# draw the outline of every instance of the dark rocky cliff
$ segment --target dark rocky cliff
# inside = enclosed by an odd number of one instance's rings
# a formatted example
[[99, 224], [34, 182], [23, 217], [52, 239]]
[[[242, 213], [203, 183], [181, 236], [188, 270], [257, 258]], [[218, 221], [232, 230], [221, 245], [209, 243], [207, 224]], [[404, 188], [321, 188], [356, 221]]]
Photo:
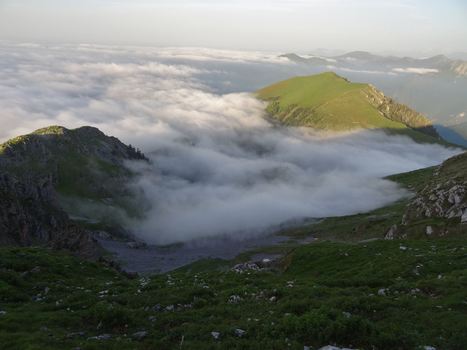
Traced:
[[0, 245], [46, 245], [56, 248], [67, 249], [85, 257], [95, 257], [98, 253], [98, 246], [92, 238], [92, 232], [71, 220], [67, 212], [63, 207], [61, 198], [80, 198], [98, 200], [102, 198], [110, 200], [127, 195], [126, 184], [132, 174], [124, 165], [126, 160], [146, 160], [143, 154], [132, 147], [125, 145], [115, 138], [106, 136], [96, 128], [84, 127], [73, 130], [55, 126], [41, 129], [31, 134], [12, 139], [0, 146]]

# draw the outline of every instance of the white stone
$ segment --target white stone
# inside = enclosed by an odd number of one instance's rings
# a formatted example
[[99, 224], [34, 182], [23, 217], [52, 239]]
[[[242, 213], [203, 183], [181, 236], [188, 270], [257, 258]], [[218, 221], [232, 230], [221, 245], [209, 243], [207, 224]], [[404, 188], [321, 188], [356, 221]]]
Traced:
[[212, 337], [216, 340], [218, 340], [220, 337], [220, 332], [214, 331], [212, 332], [211, 333]]
[[235, 335], [239, 337], [243, 337], [246, 333], [246, 331], [241, 329], [235, 329]]
[[461, 223], [467, 223], [467, 208], [465, 208], [462, 215], [461, 219]]
[[431, 235], [433, 234], [433, 230], [432, 226], [427, 226], [426, 229], [426, 235]]

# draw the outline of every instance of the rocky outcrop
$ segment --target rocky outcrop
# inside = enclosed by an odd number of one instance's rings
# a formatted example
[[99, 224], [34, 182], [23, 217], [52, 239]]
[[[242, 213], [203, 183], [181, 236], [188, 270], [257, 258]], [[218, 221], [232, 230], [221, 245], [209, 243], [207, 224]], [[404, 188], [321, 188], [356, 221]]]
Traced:
[[428, 237], [436, 237], [457, 234], [467, 234], [467, 152], [463, 154], [450, 158], [437, 168], [431, 179], [414, 197], [408, 204], [400, 224], [395, 225], [388, 229], [385, 238], [388, 239], [418, 235], [422, 235]]
[[438, 139], [440, 138], [436, 130], [429, 119], [423, 115], [411, 109], [405, 105], [401, 104], [386, 96], [372, 85], [368, 85], [367, 89], [362, 90], [369, 102], [385, 117], [389, 119], [403, 124], [411, 128]]
[[32, 182], [22, 181], [7, 175], [1, 175], [0, 180], [0, 245], [15, 245], [24, 246], [45, 244], [57, 249], [66, 249], [81, 256], [88, 258], [98, 257], [99, 249], [90, 232], [73, 223], [68, 219], [68, 215], [57, 206], [53, 184], [51, 177], [42, 178]]
[[467, 62], [457, 60], [452, 63], [450, 69], [453, 72], [457, 75], [462, 76], [467, 76]]
[[94, 257], [98, 255], [99, 247], [92, 237], [92, 232], [71, 221], [60, 200], [59, 191], [84, 196], [91, 195], [95, 197], [103, 196], [112, 197], [112, 191], [119, 193], [125, 189], [124, 181], [129, 177], [129, 171], [123, 166], [126, 160], [145, 160], [144, 154], [129, 146], [125, 145], [115, 138], [106, 136], [96, 128], [87, 127], [71, 130], [61, 127], [49, 127], [11, 140], [0, 146], [0, 245], [46, 245], [60, 249], [66, 249], [86, 257]]

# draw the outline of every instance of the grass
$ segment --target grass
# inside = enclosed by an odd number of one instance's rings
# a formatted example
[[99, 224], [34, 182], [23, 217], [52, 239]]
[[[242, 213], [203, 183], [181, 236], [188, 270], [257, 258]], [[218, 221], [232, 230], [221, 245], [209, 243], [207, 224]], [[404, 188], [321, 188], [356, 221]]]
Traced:
[[[358, 349], [423, 349], [423, 345], [445, 350], [463, 349], [467, 343], [467, 243], [465, 236], [431, 240], [363, 241], [372, 238], [381, 238], [387, 228], [401, 219], [407, 199], [388, 206], [357, 215], [324, 219], [315, 224], [285, 232], [295, 238], [312, 235], [320, 238], [316, 243], [302, 245], [292, 241], [276, 247], [268, 247], [242, 254], [232, 261], [217, 259], [202, 260], [167, 274], [129, 278], [102, 263], [87, 262], [63, 253], [42, 248], [0, 248], [0, 312], [0, 343], [2, 349], [195, 349], [301, 349], [308, 345], [315, 349], [330, 344]], [[255, 253], [283, 254], [282, 258], [271, 269], [238, 273], [231, 271], [233, 264], [250, 260]], [[435, 167], [387, 177], [414, 191], [418, 191], [431, 180]], [[442, 178], [465, 176], [462, 163], [447, 161], [439, 173]], [[237, 328], [247, 332], [241, 337], [235, 334]], [[219, 340], [214, 339], [210, 332], [220, 332]], [[145, 337], [139, 338], [134, 333], [145, 331]], [[430, 219], [430, 225], [436, 225], [438, 219]]]
[[355, 129], [379, 129], [392, 133], [406, 135], [418, 142], [439, 142], [439, 140], [416, 129], [431, 125], [428, 119], [405, 106], [386, 99], [381, 109], [375, 99], [382, 98], [374, 88], [367, 84], [353, 83], [331, 72], [327, 72], [311, 76], [298, 77], [279, 82], [259, 90], [256, 94], [259, 98], [269, 102], [267, 111], [270, 115], [286, 125], [311, 127], [320, 130], [345, 131]]
[[[4, 349], [123, 349], [303, 349], [304, 345], [316, 347], [332, 344], [365, 349], [416, 349], [426, 344], [442, 349], [461, 349], [466, 343], [467, 258], [465, 240], [438, 240], [433, 242], [421, 241], [382, 241], [363, 244], [335, 243], [321, 243], [302, 246], [293, 250], [276, 270], [238, 274], [230, 271], [226, 261], [203, 261], [169, 274], [130, 279], [102, 265], [78, 260], [65, 254], [37, 248], [0, 248], [0, 305], [5, 314], [0, 316], [0, 343]], [[139, 341], [131, 335], [143, 329], [148, 335]], [[108, 340], [89, 339], [102, 334], [111, 334]], [[245, 336], [240, 338], [234, 334], [237, 328], [246, 330]], [[214, 330], [222, 334], [217, 341], [210, 335]], [[228, 302], [232, 295], [241, 297], [236, 303]]]

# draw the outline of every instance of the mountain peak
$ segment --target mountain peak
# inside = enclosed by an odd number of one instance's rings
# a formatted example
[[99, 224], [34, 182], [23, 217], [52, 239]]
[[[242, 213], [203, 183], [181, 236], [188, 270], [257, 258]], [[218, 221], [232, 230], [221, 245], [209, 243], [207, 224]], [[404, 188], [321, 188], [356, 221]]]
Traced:
[[[24, 245], [33, 244], [49, 244], [91, 255], [96, 253], [95, 246], [86, 230], [69, 219], [68, 215], [81, 221], [105, 223], [108, 216], [114, 216], [117, 224], [131, 214], [125, 210], [132, 207], [132, 195], [125, 186], [134, 174], [125, 165], [127, 161], [147, 160], [141, 152], [130, 146], [125, 145], [116, 138], [107, 136], [97, 128], [86, 126], [71, 130], [57, 125], [38, 129], [32, 133], [14, 138], [0, 145], [0, 241]], [[84, 210], [91, 205], [95, 210]], [[107, 204], [112, 203], [110, 213]], [[19, 215], [11, 215], [12, 211]]]
[[337, 57], [341, 57], [346, 58], [346, 57], [358, 59], [370, 59], [378, 56], [366, 51], [352, 51]]
[[308, 126], [319, 130], [338, 131], [343, 131], [359, 129], [380, 129], [410, 136], [414, 139], [426, 142], [438, 142], [439, 137], [431, 123], [427, 118], [406, 106], [398, 103], [387, 97], [380, 91], [368, 84], [351, 82], [347, 79], [333, 72], [325, 72], [320, 74], [309, 76], [301, 76], [278, 82], [262, 89], [257, 92], [259, 98], [269, 102], [267, 109], [270, 115], [287, 125], [298, 126]]
[[32, 134], [41, 135], [47, 135], [49, 134], [60, 135], [64, 134], [69, 131], [68, 129], [62, 126], [54, 125], [52, 126], [50, 126], [38, 129], [32, 132]]

